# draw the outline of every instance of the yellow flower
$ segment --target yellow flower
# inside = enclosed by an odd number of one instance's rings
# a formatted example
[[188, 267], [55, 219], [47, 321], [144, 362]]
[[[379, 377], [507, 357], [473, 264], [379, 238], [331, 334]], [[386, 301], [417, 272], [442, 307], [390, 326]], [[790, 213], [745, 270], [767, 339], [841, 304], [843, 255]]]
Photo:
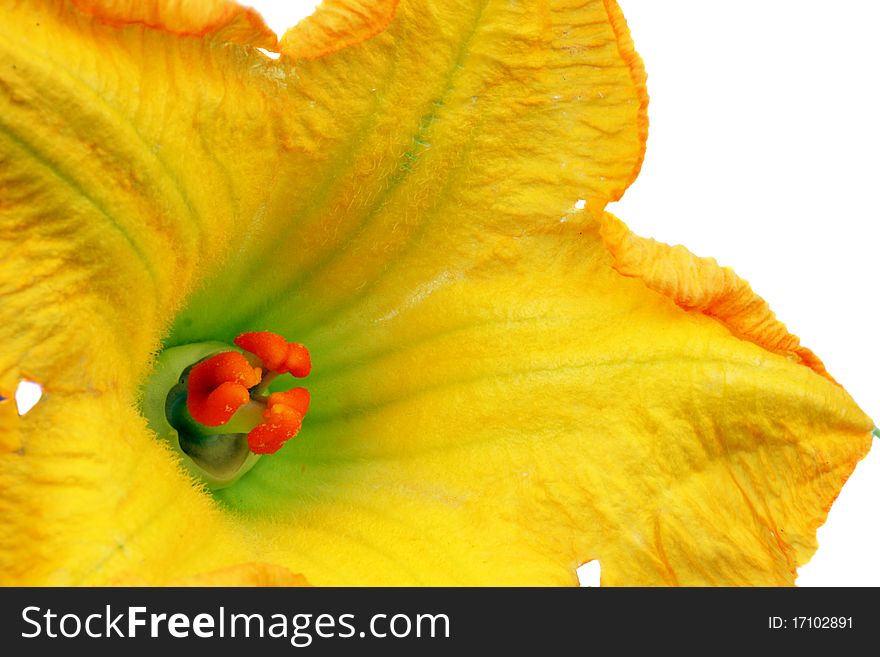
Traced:
[[[151, 3], [104, 0], [5, 2], [0, 39], [1, 391], [6, 398], [23, 377], [43, 384], [44, 400], [21, 418], [10, 403], [0, 403], [0, 571], [9, 584], [189, 583], [438, 584], [573, 584], [576, 565], [599, 558], [604, 584], [788, 584], [816, 548], [815, 533], [846, 478], [870, 446], [872, 423], [741, 279], [713, 261], [633, 235], [603, 208], [621, 195], [639, 171], [647, 130], [644, 73], [618, 8], [611, 0], [508, 2], [488, 0], [334, 0], [281, 40], [278, 62], [255, 50], [277, 44], [255, 13], [223, 1]], [[190, 476], [168, 444], [146, 425], [140, 391], [162, 349], [212, 341], [229, 344], [241, 333], [266, 330], [306, 344], [312, 352], [311, 407], [300, 434], [228, 488], [209, 492]]]

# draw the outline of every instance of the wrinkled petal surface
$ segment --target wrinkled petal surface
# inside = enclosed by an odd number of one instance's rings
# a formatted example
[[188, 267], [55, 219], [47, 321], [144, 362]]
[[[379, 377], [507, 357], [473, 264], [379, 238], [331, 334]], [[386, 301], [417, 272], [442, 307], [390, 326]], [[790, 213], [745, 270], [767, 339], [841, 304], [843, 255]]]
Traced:
[[475, 584], [573, 584], [576, 565], [599, 558], [604, 585], [786, 585], [816, 548], [815, 533], [843, 482], [869, 447], [871, 424], [839, 386], [789, 355], [775, 353], [737, 335], [725, 321], [682, 306], [637, 278], [620, 276], [616, 259], [601, 236], [601, 221], [575, 214], [565, 222], [512, 234], [485, 234], [453, 259], [421, 256], [430, 274], [415, 284], [410, 266], [388, 275], [382, 286], [324, 331], [311, 390], [314, 402], [299, 438], [269, 462], [264, 459], [240, 485], [221, 492], [220, 499], [246, 516], [248, 527], [279, 539], [279, 561], [289, 557], [314, 583]]
[[119, 27], [129, 25], [142, 25], [184, 36], [197, 36], [210, 35], [229, 42], [268, 48], [276, 47], [276, 36], [255, 10], [243, 7], [231, 0], [70, 0], [78, 9], [102, 23]]
[[[712, 262], [634, 236], [601, 209], [632, 183], [641, 163], [646, 133], [644, 73], [613, 1], [402, 1], [386, 25], [381, 1], [355, 16], [343, 13], [367, 3], [333, 2], [307, 26], [329, 38], [344, 26], [357, 36], [336, 52], [264, 58], [262, 28], [224, 3], [151, 4], [7, 2], [0, 27], [0, 203], [1, 395], [25, 376], [44, 385], [44, 400], [21, 418], [0, 401], [0, 571], [3, 583], [296, 584], [366, 584], [575, 584], [575, 566], [599, 558], [605, 584], [788, 584], [815, 548], [815, 531], [848, 475], [869, 447], [872, 423], [744, 283]], [[300, 434], [234, 486], [211, 495], [192, 482], [138, 414], [138, 390], [159, 347], [269, 330], [307, 345], [312, 354], [311, 407]]]
[[399, 0], [323, 0], [318, 6], [313, 14], [286, 32], [280, 42], [280, 52], [289, 58], [317, 58], [361, 42], [374, 36], [387, 28], [394, 16]]

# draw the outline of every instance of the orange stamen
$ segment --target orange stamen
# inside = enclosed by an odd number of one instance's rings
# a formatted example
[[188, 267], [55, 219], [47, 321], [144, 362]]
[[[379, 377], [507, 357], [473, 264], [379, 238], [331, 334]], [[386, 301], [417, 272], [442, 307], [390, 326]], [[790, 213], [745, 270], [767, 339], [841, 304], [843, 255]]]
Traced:
[[226, 423], [242, 405], [250, 400], [248, 389], [260, 383], [262, 374], [261, 369], [252, 367], [241, 353], [231, 351], [217, 354], [199, 363], [192, 368], [189, 375], [187, 394], [187, 408], [193, 419], [206, 426], [217, 426]]
[[249, 432], [248, 437], [248, 444], [251, 451], [257, 454], [269, 454], [277, 452], [285, 442], [296, 435], [301, 428], [304, 415], [308, 409], [310, 398], [308, 391], [303, 388], [296, 388], [289, 391], [274, 393], [269, 396], [267, 409], [263, 414], [264, 421]]
[[311, 370], [311, 363], [310, 354], [307, 348], [298, 343], [290, 343], [288, 346], [288, 352], [285, 364], [286, 370], [290, 372], [294, 377], [300, 378], [308, 376]]
[[266, 331], [243, 333], [235, 338], [234, 343], [242, 349], [258, 356], [267, 370], [274, 371], [283, 365], [286, 359], [288, 350], [287, 341], [280, 335]]
[[302, 345], [297, 343], [289, 343], [280, 335], [266, 331], [242, 333], [233, 342], [244, 350], [254, 354], [259, 358], [267, 370], [280, 373], [290, 373], [294, 376], [299, 378], [307, 376], [311, 370], [311, 363], [309, 351]]
[[233, 351], [217, 354], [195, 365], [190, 371], [187, 384], [187, 408], [194, 421], [207, 426], [219, 426], [227, 423], [242, 406], [251, 402], [265, 405], [261, 422], [248, 433], [248, 444], [251, 451], [257, 454], [270, 454], [279, 450], [286, 441], [298, 434], [310, 404], [310, 393], [304, 388], [297, 388], [264, 396], [266, 389], [275, 377], [286, 372], [296, 377], [305, 377], [311, 372], [310, 352], [301, 344], [288, 342], [276, 333], [261, 331], [241, 334], [233, 341], [238, 347], [256, 356], [263, 367], [253, 367], [244, 354]]
[[310, 402], [310, 394], [306, 388], [299, 387], [286, 391], [273, 393], [269, 396], [268, 403], [270, 408], [275, 404], [280, 404], [294, 409], [298, 411], [304, 416], [309, 408]]

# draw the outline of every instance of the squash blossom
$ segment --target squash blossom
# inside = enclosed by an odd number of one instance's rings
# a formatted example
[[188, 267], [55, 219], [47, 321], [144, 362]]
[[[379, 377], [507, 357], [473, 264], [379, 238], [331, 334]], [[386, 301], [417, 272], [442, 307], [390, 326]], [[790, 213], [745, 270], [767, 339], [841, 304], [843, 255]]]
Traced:
[[[0, 506], [0, 581], [6, 584], [448, 584], [575, 585], [577, 565], [599, 559], [604, 585], [788, 585], [816, 548], [815, 536], [840, 488], [870, 446], [873, 423], [743, 279], [714, 261], [635, 235], [603, 208], [620, 197], [639, 171], [647, 133], [645, 73], [614, 0], [330, 0], [278, 41], [254, 11], [223, 0], [133, 2], [125, 0], [4, 0], [0, 23]], [[21, 416], [11, 399], [20, 380], [41, 383], [44, 397]]]

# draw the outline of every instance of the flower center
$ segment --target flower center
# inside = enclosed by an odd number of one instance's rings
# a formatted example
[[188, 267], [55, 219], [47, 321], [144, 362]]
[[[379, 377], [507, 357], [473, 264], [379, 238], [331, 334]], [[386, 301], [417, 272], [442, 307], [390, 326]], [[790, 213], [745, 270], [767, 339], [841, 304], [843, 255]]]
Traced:
[[217, 342], [195, 343], [165, 350], [159, 356], [153, 373], [144, 389], [143, 409], [150, 426], [178, 452], [189, 471], [213, 489], [224, 488], [234, 483], [255, 465], [261, 455], [274, 453], [299, 432], [310, 401], [308, 390], [300, 387], [270, 393], [269, 386], [279, 375], [288, 374], [300, 378], [308, 375], [312, 367], [308, 349], [297, 343], [289, 343], [281, 336], [267, 331], [240, 334], [234, 341], [235, 346]]

